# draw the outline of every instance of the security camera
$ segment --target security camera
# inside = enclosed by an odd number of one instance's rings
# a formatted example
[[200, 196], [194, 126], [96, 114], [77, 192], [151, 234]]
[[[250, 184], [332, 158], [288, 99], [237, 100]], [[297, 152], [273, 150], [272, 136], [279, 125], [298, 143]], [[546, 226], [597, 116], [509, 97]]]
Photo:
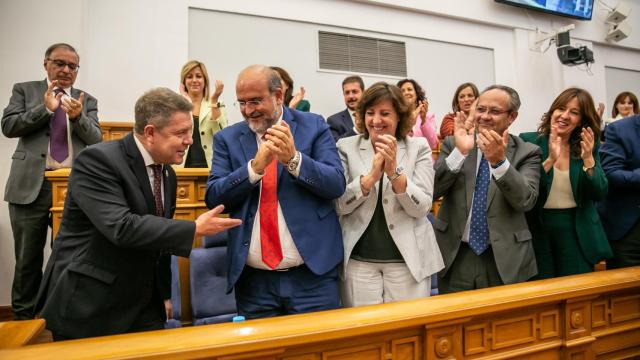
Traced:
[[593, 52], [585, 46], [581, 46], [577, 48], [570, 45], [570, 38], [569, 31], [562, 32], [559, 32], [556, 37], [557, 53], [558, 57], [562, 64], [570, 66], [592, 63], [594, 62]]

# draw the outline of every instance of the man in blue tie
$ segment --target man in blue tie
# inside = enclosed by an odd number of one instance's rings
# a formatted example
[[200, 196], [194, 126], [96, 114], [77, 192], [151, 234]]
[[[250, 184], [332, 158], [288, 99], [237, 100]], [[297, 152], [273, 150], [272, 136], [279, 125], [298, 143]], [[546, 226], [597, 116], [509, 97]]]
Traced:
[[537, 199], [541, 150], [537, 147], [509, 134], [508, 129], [517, 116], [520, 102], [517, 92], [509, 86], [492, 85], [483, 92], [467, 117], [461, 112], [456, 114], [454, 136], [445, 139], [436, 166], [434, 197], [443, 197], [442, 205], [434, 224], [437, 240], [446, 266], [439, 275], [439, 293], [448, 293], [526, 281], [537, 273], [536, 263], [525, 213], [533, 207]]
[[12, 309], [16, 320], [33, 318], [34, 302], [42, 278], [43, 250], [46, 240], [52, 202], [51, 184], [44, 178], [44, 171], [70, 167], [75, 156], [87, 146], [101, 141], [102, 135], [97, 116], [97, 99], [73, 86], [79, 71], [79, 55], [70, 44], [58, 43], [50, 46], [46, 51], [43, 65], [48, 79], [15, 84], [8, 106], [4, 110], [2, 121], [2, 131], [5, 136], [19, 139], [17, 147], [12, 157], [12, 164], [5, 190], [4, 200], [9, 203], [9, 212], [14, 240], [16, 261], [12, 291]]

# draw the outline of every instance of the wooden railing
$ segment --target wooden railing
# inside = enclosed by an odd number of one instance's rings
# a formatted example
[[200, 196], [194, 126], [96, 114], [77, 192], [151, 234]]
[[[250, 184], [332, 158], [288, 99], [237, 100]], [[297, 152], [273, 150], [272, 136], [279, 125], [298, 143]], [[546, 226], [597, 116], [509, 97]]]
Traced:
[[27, 346], [19, 349], [0, 351], [0, 359], [133, 359], [142, 358], [183, 359], [207, 358], [216, 359], [284, 359], [288, 360], [321, 359], [588, 359], [636, 358], [640, 356], [640, 267], [599, 272], [457, 293], [410, 301], [234, 323], [219, 324]]
[[115, 140], [123, 137], [133, 130], [134, 122], [127, 122], [105, 121], [99, 121], [101, 128], [103, 137], [103, 141]]

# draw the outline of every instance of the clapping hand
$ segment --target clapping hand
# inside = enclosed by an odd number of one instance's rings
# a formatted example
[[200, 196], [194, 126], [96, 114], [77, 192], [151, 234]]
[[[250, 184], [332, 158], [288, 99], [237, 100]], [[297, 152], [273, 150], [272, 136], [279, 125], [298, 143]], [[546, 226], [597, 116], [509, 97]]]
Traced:
[[581, 139], [580, 143], [581, 151], [581, 157], [583, 161], [585, 168], [591, 168], [595, 165], [595, 161], [593, 155], [593, 150], [595, 141], [595, 137], [593, 131], [590, 127], [583, 127], [581, 133]]
[[304, 98], [306, 92], [304, 87], [300, 87], [300, 91], [294, 95], [293, 96], [288, 105], [290, 108], [295, 109]]
[[459, 111], [455, 113], [454, 124], [454, 140], [456, 148], [464, 155], [467, 155], [474, 145], [475, 127], [474, 121], [470, 113], [468, 117], [463, 112]]
[[386, 176], [391, 176], [395, 173], [397, 165], [396, 155], [397, 153], [397, 141], [395, 137], [391, 135], [386, 134], [379, 137], [377, 142], [375, 144], [376, 151], [376, 155], [381, 154], [384, 160], [384, 172], [388, 175]]
[[505, 159], [506, 149], [509, 139], [508, 129], [505, 129], [501, 135], [493, 130], [481, 129], [478, 135], [477, 143], [479, 148], [488, 162], [494, 166], [501, 161]]
[[210, 100], [212, 104], [216, 104], [219, 102], [219, 98], [223, 92], [224, 88], [224, 83], [220, 80], [215, 80], [214, 86], [215, 88]]
[[180, 94], [190, 103], [192, 103], [192, 101], [188, 93], [184, 84], [182, 82], [179, 87]]
[[63, 96], [61, 99], [62, 102], [61, 107], [67, 114], [70, 121], [72, 121], [79, 118], [82, 112], [84, 99], [85, 95], [84, 92], [81, 92], [78, 100], [75, 99], [70, 96]]
[[289, 127], [289, 125], [283, 121], [279, 124], [277, 124], [268, 129], [265, 135], [266, 142], [265, 143], [271, 152], [277, 157], [278, 161], [285, 165], [294, 157], [297, 151], [295, 147], [294, 139]]
[[60, 100], [63, 95], [62, 91], [56, 95], [53, 90], [58, 84], [58, 81], [54, 79], [48, 87], [44, 95], [44, 103], [46, 107], [49, 111], [54, 112], [58, 108], [60, 104]]

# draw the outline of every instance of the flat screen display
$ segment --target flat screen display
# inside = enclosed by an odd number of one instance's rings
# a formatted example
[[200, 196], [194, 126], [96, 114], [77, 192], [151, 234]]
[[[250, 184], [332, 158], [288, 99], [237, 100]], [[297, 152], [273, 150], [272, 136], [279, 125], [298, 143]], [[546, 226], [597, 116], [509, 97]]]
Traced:
[[593, 0], [494, 0], [497, 2], [521, 7], [572, 18], [583, 20], [591, 20], [593, 8]]

